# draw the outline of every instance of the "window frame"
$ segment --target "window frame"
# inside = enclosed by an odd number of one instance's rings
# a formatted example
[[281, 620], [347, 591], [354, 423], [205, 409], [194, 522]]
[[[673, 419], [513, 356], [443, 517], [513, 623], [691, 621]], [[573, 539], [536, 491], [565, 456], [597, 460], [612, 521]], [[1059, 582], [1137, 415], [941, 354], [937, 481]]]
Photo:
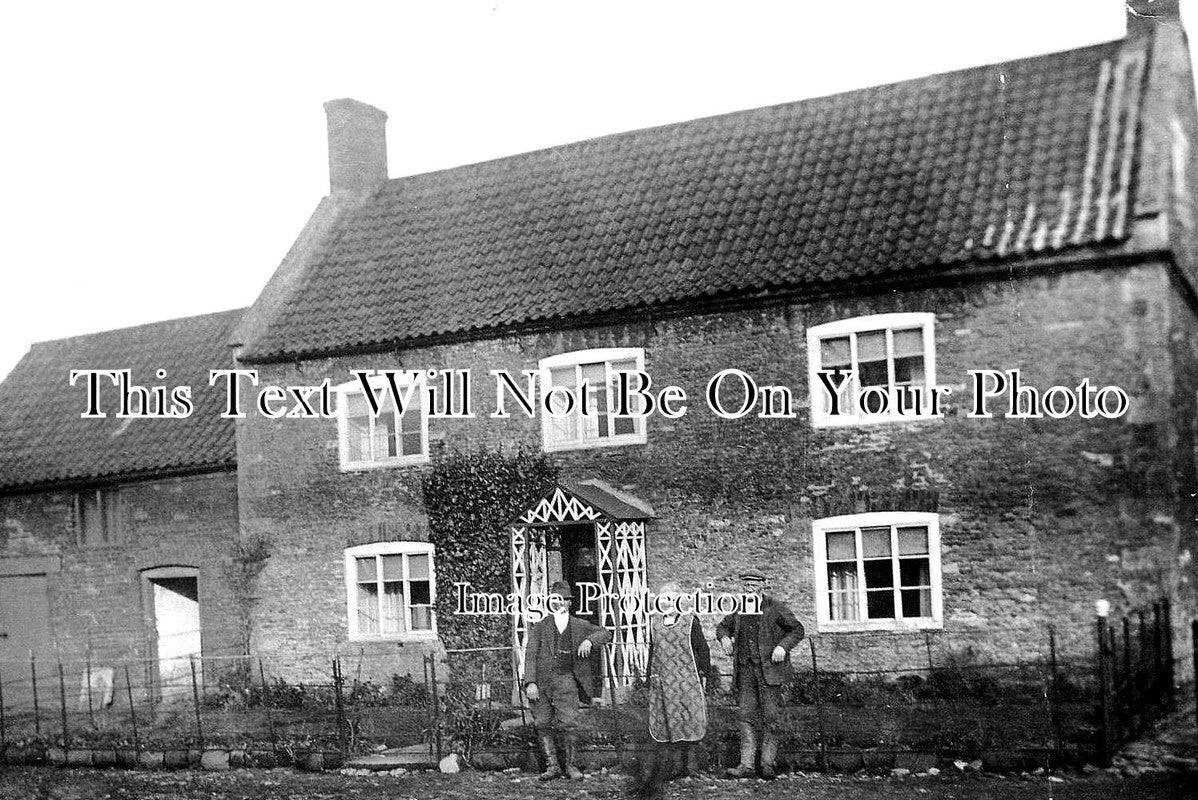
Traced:
[[[428, 428], [429, 412], [421, 391], [424, 385], [424, 372], [414, 374], [397, 375], [397, 386], [402, 389], [414, 383], [413, 398], [420, 397], [420, 417], [421, 451], [415, 454], [391, 456], [354, 461], [349, 459], [349, 398], [357, 396], [366, 399], [361, 384], [357, 379], [336, 386], [337, 401], [338, 448], [340, 469], [344, 472], [363, 471], [429, 463], [430, 458]], [[388, 385], [384, 376], [375, 374], [368, 377], [372, 390], [383, 390], [385, 399]], [[375, 437], [374, 430], [379, 416], [368, 414], [370, 429], [369, 440], [373, 449]], [[396, 416], [397, 426], [402, 424]]]
[[[380, 542], [346, 548], [344, 552], [344, 566], [348, 637], [349, 641], [428, 641], [437, 639], [435, 546], [429, 542]], [[383, 598], [381, 556], [402, 555], [404, 595], [404, 631], [395, 632], [363, 633], [358, 626], [357, 578], [356, 559], [373, 556], [376, 560], [376, 581], [379, 585], [378, 598]], [[409, 557], [413, 555], [427, 555], [429, 560], [429, 594], [430, 630], [412, 630], [412, 605], [410, 597]]]
[[[540, 360], [538, 364], [540, 372], [540, 391], [543, 398], [552, 387], [551, 370], [571, 366], [575, 367], [576, 387], [581, 383], [581, 367], [586, 364], [604, 363], [607, 382], [605, 389], [608, 393], [606, 420], [616, 419], [611, 392], [613, 362], [633, 360], [637, 371], [644, 372], [645, 352], [643, 348], [598, 348], [557, 354]], [[647, 444], [647, 417], [624, 417], [633, 421], [634, 433], [614, 434], [605, 437], [585, 438], [581, 425], [582, 415], [579, 410], [568, 418], [580, 420], [574, 425], [578, 433], [577, 438], [564, 441], [551, 441], [551, 432], [555, 419], [564, 419], [550, 415], [546, 406], [541, 409], [541, 426], [542, 446], [543, 452], [556, 452], [643, 444]]]
[[[124, 541], [124, 510], [122, 494], [119, 487], [94, 487], [76, 490], [74, 494], [74, 523], [77, 547], [85, 549], [98, 549], [121, 546]], [[104, 541], [92, 542], [88, 540], [85, 507], [85, 495], [95, 498], [95, 507], [100, 519], [100, 529]]]
[[[895, 387], [894, 370], [893, 331], [921, 327], [924, 362], [924, 388], [936, 387], [935, 314], [930, 312], [903, 312], [861, 316], [834, 321], [810, 327], [806, 330], [809, 391], [812, 427], [841, 427], [894, 422], [910, 422], [941, 418], [927, 413], [926, 406], [922, 415], [902, 414], [892, 409], [887, 414], [862, 414], [857, 412], [856, 399], [860, 394], [860, 369], [857, 350], [857, 335], [881, 330], [886, 332], [888, 381], [891, 388]], [[833, 416], [824, 411], [825, 388], [816, 373], [822, 369], [820, 344], [824, 339], [850, 336], [850, 366], [853, 370], [851, 406], [841, 409], [841, 414]]]
[[[850, 632], [935, 630], [943, 628], [943, 585], [941, 565], [941, 545], [939, 514], [923, 512], [870, 512], [817, 519], [813, 521], [813, 554], [817, 628], [819, 632]], [[897, 527], [922, 526], [927, 527], [931, 617], [868, 619], [861, 533], [862, 528], [891, 527], [891, 553], [896, 613], [901, 613], [900, 579], [898, 570]], [[856, 531], [857, 601], [862, 618], [858, 620], [831, 620], [827, 567], [827, 533], [851, 529]]]

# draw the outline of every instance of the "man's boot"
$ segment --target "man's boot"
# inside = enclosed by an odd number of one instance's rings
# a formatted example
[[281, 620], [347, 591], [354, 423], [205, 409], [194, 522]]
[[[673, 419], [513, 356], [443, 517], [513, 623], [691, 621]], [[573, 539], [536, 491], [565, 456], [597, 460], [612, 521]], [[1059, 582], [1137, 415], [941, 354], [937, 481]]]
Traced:
[[779, 740], [776, 733], [767, 729], [763, 732], [761, 756], [761, 777], [770, 781], [778, 776], [776, 762], [778, 752]]
[[540, 781], [548, 781], [562, 776], [561, 766], [560, 766], [557, 753], [555, 740], [552, 735], [541, 735], [540, 742], [546, 765], [546, 769], [538, 776]]
[[577, 736], [573, 734], [567, 734], [565, 741], [565, 761], [563, 766], [566, 777], [572, 780], [583, 780], [583, 774], [577, 767], [575, 761], [577, 753]]
[[729, 777], [740, 778], [751, 777], [755, 775], [754, 761], [756, 756], [756, 730], [750, 723], [740, 723], [740, 762], [738, 766], [727, 769], [726, 773]]

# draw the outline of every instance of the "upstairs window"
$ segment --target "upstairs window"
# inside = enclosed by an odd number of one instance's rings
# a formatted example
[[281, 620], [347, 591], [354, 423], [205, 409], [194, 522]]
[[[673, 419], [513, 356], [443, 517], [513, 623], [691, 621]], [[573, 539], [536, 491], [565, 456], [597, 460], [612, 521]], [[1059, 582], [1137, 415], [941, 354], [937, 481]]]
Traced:
[[942, 597], [938, 514], [894, 512], [860, 514], [817, 520], [813, 523], [817, 620], [819, 631], [891, 630], [937, 628], [942, 626]]
[[433, 544], [419, 542], [387, 542], [350, 548], [345, 551], [345, 566], [348, 608], [349, 638], [355, 640], [430, 638], [436, 636], [434, 606], [435, 589]]
[[101, 547], [121, 543], [121, 514], [120, 495], [118, 489], [91, 489], [78, 492], [75, 498], [75, 525], [78, 544], [82, 547]]
[[[543, 450], [550, 451], [646, 443], [645, 418], [617, 415], [618, 374], [622, 372], [630, 373], [644, 370], [644, 350], [637, 348], [614, 348], [572, 352], [551, 357], [540, 361], [542, 391], [551, 393], [549, 407], [561, 415], [542, 412]], [[639, 411], [638, 397], [631, 394], [629, 411]], [[630, 392], [639, 386], [638, 378], [630, 375], [628, 382]], [[585, 384], [586, 415], [582, 414], [583, 400], [580, 388]], [[574, 398], [573, 408], [567, 413], [568, 406], [567, 394]]]
[[428, 418], [423, 403], [423, 382], [404, 374], [404, 380], [397, 379], [397, 387], [404, 393], [411, 387], [402, 415], [397, 412], [397, 405], [386, 380], [380, 377], [371, 379], [371, 387], [379, 405], [379, 415], [373, 415], [370, 402], [358, 380], [337, 386], [340, 463], [343, 470], [356, 470], [424, 463], [428, 461]]
[[[811, 327], [807, 332], [809, 375], [813, 426], [825, 427], [928, 418], [932, 407], [927, 392], [915, 392], [935, 385], [934, 315], [930, 313], [901, 313], [853, 318]], [[833, 413], [832, 398], [818, 374], [832, 370], [829, 379], [840, 388], [838, 413]], [[852, 377], [841, 383], [841, 375], [851, 371]], [[918, 395], [919, 407], [913, 405]]]

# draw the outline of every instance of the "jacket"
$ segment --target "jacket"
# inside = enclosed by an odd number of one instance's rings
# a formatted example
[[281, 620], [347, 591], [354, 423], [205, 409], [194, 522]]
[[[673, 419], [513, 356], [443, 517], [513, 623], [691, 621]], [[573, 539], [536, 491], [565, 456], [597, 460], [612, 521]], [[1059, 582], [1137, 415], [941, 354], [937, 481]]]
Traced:
[[[758, 636], [759, 652], [762, 660], [763, 676], [767, 685], [776, 686], [784, 684], [791, 675], [790, 652], [804, 637], [806, 631], [787, 605], [768, 596], [763, 599]], [[741, 625], [740, 614], [734, 613], [725, 617], [717, 626], [717, 639], [729, 638], [737, 640]], [[788, 653], [783, 663], [772, 662], [772, 651], [780, 645]], [[734, 655], [733, 686], [739, 686], [739, 666]]]
[[[553, 644], [555, 631], [553, 615], [548, 615], [530, 629], [525, 651], [524, 674], [524, 685], [539, 682], [539, 677], [552, 675], [554, 667]], [[574, 658], [573, 673], [580, 686], [588, 687], [593, 679], [588, 666], [589, 659], [602, 657], [602, 646], [610, 641], [612, 635], [606, 630], [578, 617], [570, 616], [564, 635], [570, 637], [570, 651], [575, 654], [584, 639], [592, 641], [592, 650], [587, 659]]]

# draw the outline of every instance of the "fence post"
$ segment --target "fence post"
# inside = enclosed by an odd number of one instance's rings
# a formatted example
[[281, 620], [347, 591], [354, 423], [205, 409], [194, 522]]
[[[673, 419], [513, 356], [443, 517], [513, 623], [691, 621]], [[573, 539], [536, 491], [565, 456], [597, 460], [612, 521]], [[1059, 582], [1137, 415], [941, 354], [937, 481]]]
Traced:
[[443, 757], [442, 750], [440, 719], [440, 704], [437, 677], [435, 653], [430, 653], [428, 657], [430, 681], [431, 699], [432, 734], [434, 739], [436, 760], [439, 764]]
[[199, 692], [195, 659], [194, 655], [190, 655], [189, 659], [191, 670], [192, 685], [196, 724], [197, 736], [200, 749], [203, 749], [204, 741], [201, 716]]
[[86, 664], [86, 685], [88, 708], [89, 725], [93, 730], [95, 727], [94, 708], [92, 688], [92, 675], [91, 662], [90, 641]]
[[1195, 714], [1196, 722], [1198, 722], [1198, 618], [1191, 621], [1191, 632], [1192, 654], [1191, 670], [1194, 681], [1195, 707]]
[[1122, 691], [1119, 676], [1118, 654], [1117, 643], [1114, 626], [1108, 624], [1108, 655], [1107, 659], [1110, 694], [1110, 732], [1111, 750], [1113, 751], [1116, 742], [1123, 741], [1128, 737], [1129, 720], [1127, 718], [1128, 709], [1123, 702], [1126, 698], [1126, 692]]
[[1110, 728], [1111, 722], [1110, 695], [1110, 668], [1107, 650], [1109, 601], [1099, 600], [1096, 605], [1097, 678], [1099, 697], [1096, 755], [1100, 766], [1108, 766], [1110, 759]]
[[1054, 749], [1056, 756], [1057, 766], [1063, 765], [1065, 746], [1060, 704], [1060, 681], [1055, 630], [1054, 626], [1049, 626], [1050, 664], [1051, 679], [1049, 694], [1050, 718], [1055, 745]]
[[344, 758], [347, 750], [345, 731], [346, 724], [344, 712], [342, 693], [342, 676], [339, 657], [335, 657], [332, 661], [332, 677], [334, 692], [334, 700], [339, 751]]
[[57, 664], [60, 688], [61, 726], [64, 749], [69, 747], [69, 735], [67, 717], [67, 713], [64, 668], [60, 659]]
[[30, 649], [30, 665], [33, 700], [35, 716], [35, 735], [40, 737], [41, 733], [40, 728], [40, 706], [37, 683], [36, 672], [36, 657], [34, 651]]
[[817, 714], [817, 722], [819, 738], [819, 769], [826, 772], [828, 768], [826, 752], [826, 741], [822, 702], [819, 684], [819, 675], [815, 641], [813, 636], [808, 638], [811, 656], [813, 675], [813, 691]]
[[[1114, 689], [1120, 723], [1125, 735], [1134, 733], [1136, 729], [1136, 711], [1139, 707], [1136, 697], [1135, 681], [1132, 680], [1131, 663], [1131, 619], [1125, 614], [1119, 618], [1123, 631], [1123, 655], [1119, 669], [1114, 671]], [[1111, 630], [1111, 658], [1119, 652], [1114, 643], [1115, 632]]]
[[[610, 669], [608, 673], [609, 691], [611, 699], [611, 711], [614, 732], [613, 734], [617, 760], [617, 764], [622, 763], [623, 759], [623, 739], [619, 716], [617, 700], [617, 677], [614, 669]], [[617, 665], [621, 662], [616, 651], [617, 643], [608, 643], [604, 648], [612, 648], [612, 656], [611, 663]]]
[[1163, 603], [1164, 629], [1164, 646], [1166, 662], [1166, 668], [1165, 672], [1167, 700], [1170, 711], [1175, 707], [1175, 658], [1173, 645], [1172, 611], [1170, 598], [1164, 598]]
[[263, 666], [260, 656], [258, 662], [260, 677], [262, 684], [262, 696], [268, 723], [268, 727], [272, 745], [272, 751], [277, 750], [277, 744], [276, 731], [272, 713], [272, 703], [271, 692], [265, 679]]
[[130, 711], [133, 737], [135, 750], [140, 752], [140, 747], [137, 724], [135, 709], [128, 665], [124, 664], [124, 672], [126, 679], [127, 695]]
[[0, 752], [6, 747], [6, 727], [5, 710], [3, 690], [3, 679], [2, 672], [0, 672]]
[[1152, 702], [1159, 702], [1163, 694], [1162, 687], [1164, 680], [1162, 613], [1161, 602], [1155, 602], [1153, 606], [1153, 640], [1154, 656], [1152, 684]]

